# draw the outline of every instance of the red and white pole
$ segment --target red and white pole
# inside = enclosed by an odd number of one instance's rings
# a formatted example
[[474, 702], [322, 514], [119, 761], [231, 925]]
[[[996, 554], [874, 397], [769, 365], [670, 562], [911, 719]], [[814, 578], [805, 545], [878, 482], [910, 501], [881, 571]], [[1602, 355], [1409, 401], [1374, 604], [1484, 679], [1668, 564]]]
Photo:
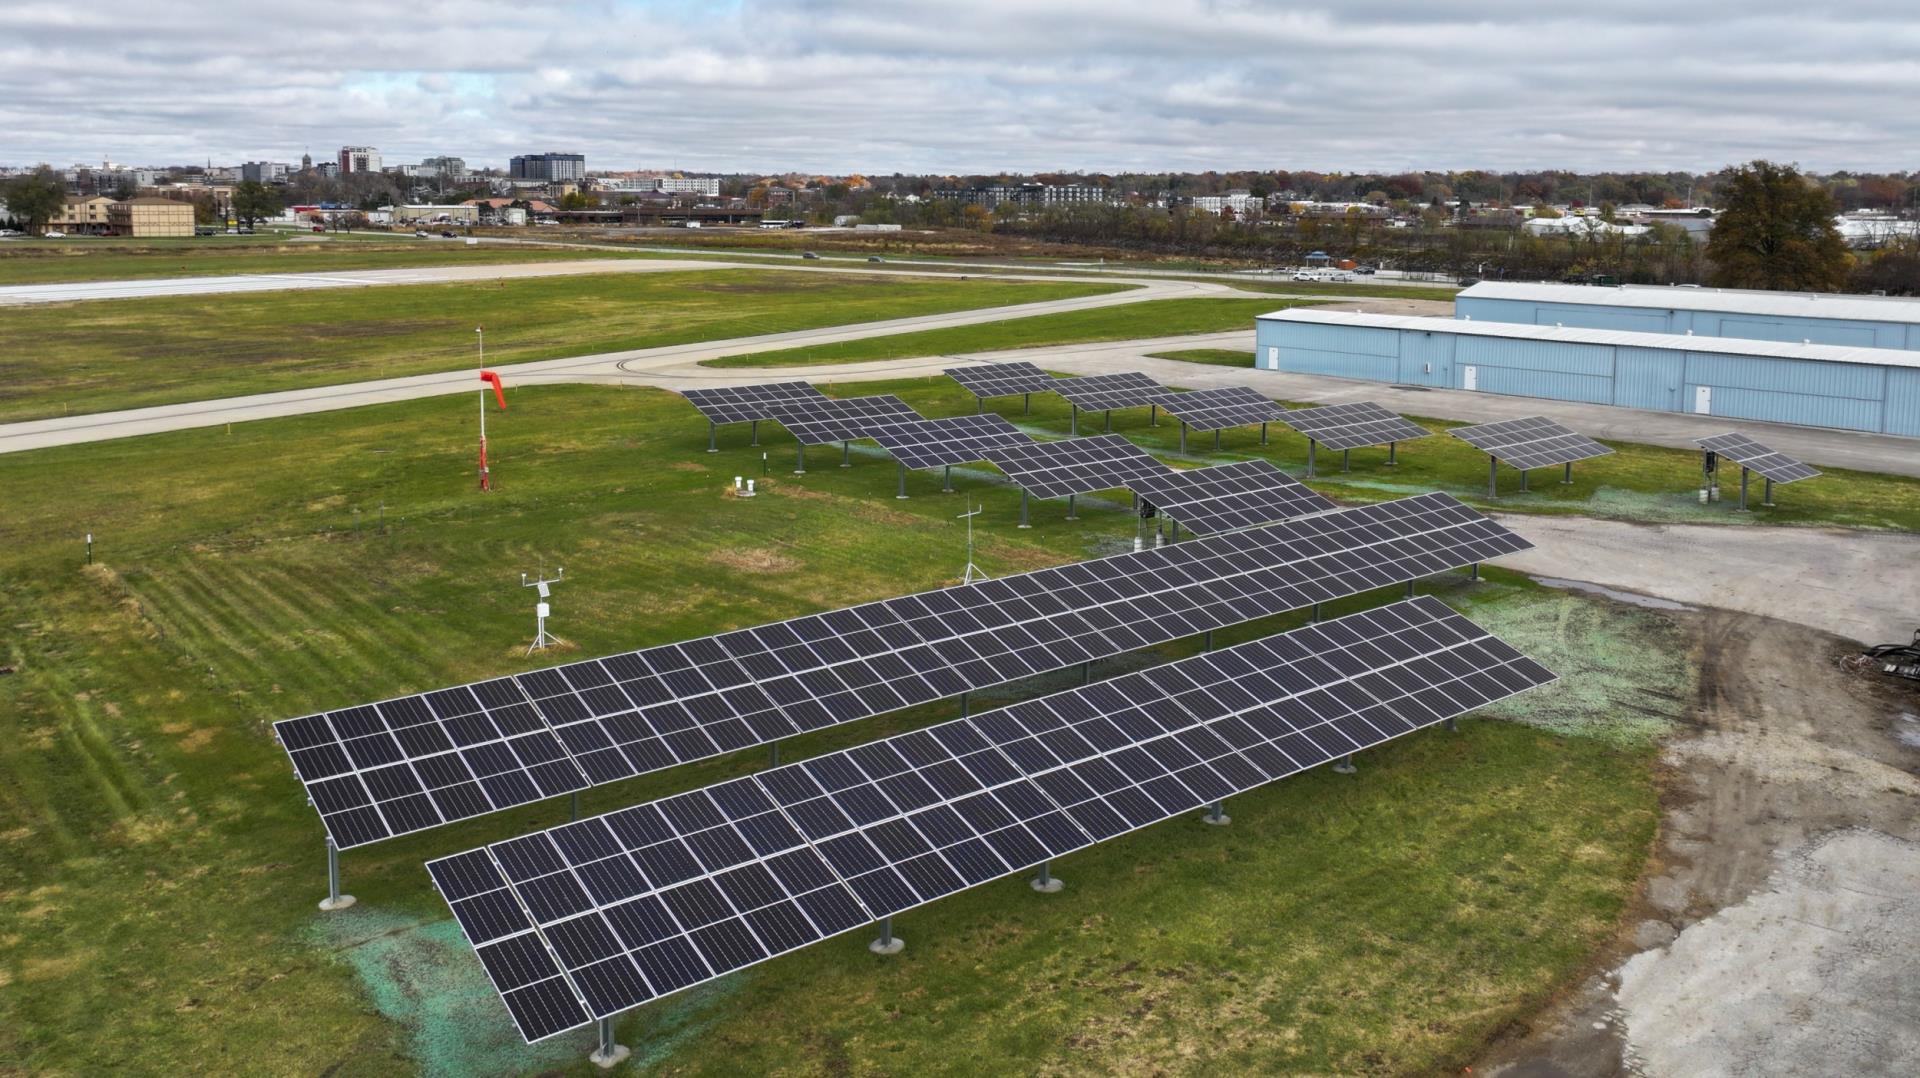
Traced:
[[[480, 398], [480, 426], [478, 467], [479, 489], [484, 492], [491, 490], [490, 475], [487, 453], [487, 442], [485, 428], [487, 389], [483, 387]], [[502, 380], [497, 373], [489, 370], [481, 369], [478, 376], [490, 387], [501, 411], [506, 410]], [[484, 365], [484, 341], [481, 328], [476, 328], [476, 334], [480, 342], [480, 357]]]

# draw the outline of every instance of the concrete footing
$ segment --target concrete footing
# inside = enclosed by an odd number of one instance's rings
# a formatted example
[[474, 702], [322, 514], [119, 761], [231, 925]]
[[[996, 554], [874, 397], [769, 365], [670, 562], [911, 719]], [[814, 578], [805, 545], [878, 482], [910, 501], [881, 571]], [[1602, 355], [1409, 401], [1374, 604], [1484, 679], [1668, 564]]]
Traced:
[[905, 940], [897, 936], [893, 936], [885, 940], [877, 939], [869, 942], [869, 950], [876, 954], [883, 955], [893, 955], [902, 952], [905, 947]]
[[1347, 756], [1332, 766], [1333, 771], [1340, 774], [1353, 774], [1357, 772], [1357, 768], [1354, 764], [1351, 756]]
[[601, 1069], [606, 1070], [614, 1068], [631, 1056], [631, 1049], [627, 1046], [614, 1044], [609, 1051], [598, 1049], [589, 1054], [589, 1061]]
[[1063, 880], [1050, 876], [1044, 879], [1037, 877], [1032, 878], [1029, 882], [1032, 889], [1039, 893], [1051, 894], [1060, 892], [1064, 886]]
[[352, 907], [357, 901], [353, 895], [348, 894], [336, 895], [319, 901], [318, 906], [323, 911], [332, 912], [346, 909]]

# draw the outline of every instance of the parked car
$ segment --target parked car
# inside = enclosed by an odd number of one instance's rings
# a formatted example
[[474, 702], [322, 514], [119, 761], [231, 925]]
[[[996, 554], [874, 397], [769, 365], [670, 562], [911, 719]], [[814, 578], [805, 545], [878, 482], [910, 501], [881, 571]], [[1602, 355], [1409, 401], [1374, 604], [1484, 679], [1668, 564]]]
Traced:
[[66, 238], [65, 233], [55, 230], [49, 230], [42, 233], [43, 238]]
[[414, 231], [414, 236], [418, 238], [430, 238], [430, 234], [424, 229], [418, 229]]
[[1362, 265], [1356, 267], [1352, 272], [1359, 275], [1370, 276], [1375, 275], [1377, 271], [1376, 267], [1368, 265]]
[[318, 224], [311, 225], [311, 232], [316, 233], [322, 233], [326, 231], [325, 226]]
[[871, 263], [881, 263], [885, 260], [880, 256], [874, 255], [876, 256], [869, 256], [867, 261]]
[[815, 252], [811, 251], [807, 251], [802, 253], [802, 258], [808, 260], [818, 260], [820, 256]]
[[439, 235], [443, 238], [456, 238], [454, 232], [450, 230], [442, 230]]

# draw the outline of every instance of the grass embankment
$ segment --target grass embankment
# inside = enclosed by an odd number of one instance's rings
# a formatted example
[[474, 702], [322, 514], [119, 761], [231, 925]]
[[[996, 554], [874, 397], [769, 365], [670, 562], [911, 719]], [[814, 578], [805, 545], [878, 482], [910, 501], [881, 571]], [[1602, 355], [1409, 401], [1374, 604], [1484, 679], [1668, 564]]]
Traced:
[[1251, 351], [1232, 349], [1190, 349], [1148, 354], [1153, 358], [1165, 359], [1199, 364], [1253, 369], [1253, 356]]
[[0, 364], [0, 423], [459, 369], [475, 364], [475, 325], [486, 328], [486, 360], [495, 364], [780, 332], [1108, 293], [1127, 287], [1105, 283], [930, 279], [893, 276], [804, 274], [741, 269], [684, 273], [588, 275], [451, 284], [316, 290], [240, 296], [173, 297], [0, 308], [0, 338], [12, 342]]
[[643, 253], [491, 244], [470, 247], [457, 241], [385, 234], [260, 233], [255, 235], [135, 240], [80, 238], [52, 241], [10, 241], [0, 244], [0, 285], [48, 284], [153, 278], [507, 264], [537, 262], [660, 257]]
[[[916, 476], [912, 500], [892, 501], [893, 469], [875, 453], [795, 479], [781, 466], [755, 501], [722, 496], [733, 474], [754, 474], [761, 455], [735, 430], [711, 457], [696, 413], [662, 391], [572, 386], [522, 389], [489, 426], [498, 492], [473, 492], [470, 400], [447, 398], [0, 457], [0, 600], [10, 612], [0, 705], [0, 1056], [24, 1072], [512, 1073], [562, 1069], [587, 1074], [585, 1034], [524, 1048], [420, 869], [424, 859], [563, 821], [565, 803], [533, 806], [349, 853], [344, 866], [356, 909], [325, 916], [321, 832], [268, 728], [272, 719], [952, 582], [965, 556], [957, 502]], [[1012, 879], [917, 910], [899, 923], [910, 950], [881, 962], [855, 932], [638, 1012], [620, 1026], [642, 1061], [694, 1073], [1257, 1071], [1417, 1074], [1459, 1068], [1489, 1036], [1554, 992], [1613, 928], [1654, 832], [1650, 748], [1471, 720], [1458, 735], [1419, 735], [1366, 755], [1357, 778], [1313, 773], [1234, 800], [1227, 830], [1174, 820], [1056, 863], [1068, 890], [1040, 897]], [[1077, 524], [1044, 506], [1017, 532], [1017, 493], [970, 471], [955, 479], [986, 507], [977, 560], [997, 575], [1124, 547], [1130, 516], [1086, 498]], [[1658, 616], [1521, 586], [1498, 574], [1476, 588], [1458, 574], [1424, 585], [1586, 656], [1578, 619], [1534, 611], [1538, 603], [1577, 604], [1618, 630]], [[588, 793], [583, 807], [598, 812], [761, 768], [766, 754], [753, 750]], [[575, 649], [527, 659], [531, 599], [517, 573], [565, 564], [553, 626]], [[796, 738], [785, 750], [794, 759], [952, 715], [947, 704]], [[837, 392], [900, 391], [930, 415], [973, 410], [957, 385], [926, 380]], [[1606, 664], [1654, 670], [1641, 651], [1672, 652], [1666, 636], [1624, 629]], [[974, 706], [1064, 687], [1072, 677], [1024, 683]], [[1279, 618], [1219, 635], [1221, 645], [1299, 623]], [[1598, 719], [1622, 705], [1583, 690], [1569, 696]], [[82, 531], [97, 537], [97, 564], [82, 566]], [[1397, 598], [1397, 589], [1337, 605], [1342, 610]], [[1096, 663], [1102, 678], [1146, 659]]]
[[996, 350], [1126, 340], [1250, 329], [1255, 316], [1289, 306], [1311, 305], [1234, 298], [1158, 299], [1082, 311], [1017, 318], [970, 326], [905, 333], [837, 343], [721, 357], [701, 364], [712, 367], [806, 366], [973, 353]]

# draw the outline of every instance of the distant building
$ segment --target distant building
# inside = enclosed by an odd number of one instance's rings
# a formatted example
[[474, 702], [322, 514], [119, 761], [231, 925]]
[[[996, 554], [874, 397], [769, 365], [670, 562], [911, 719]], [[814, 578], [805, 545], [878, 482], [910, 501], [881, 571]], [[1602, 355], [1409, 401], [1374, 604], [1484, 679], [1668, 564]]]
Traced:
[[379, 172], [382, 168], [381, 155], [376, 148], [365, 146], [344, 146], [338, 151], [337, 166], [340, 174], [372, 172]]
[[66, 199], [61, 208], [47, 223], [47, 229], [70, 233], [106, 235], [110, 227], [108, 210], [115, 203], [112, 198], [102, 195], [90, 197], [71, 197]]
[[195, 212], [192, 203], [159, 197], [141, 197], [114, 203], [107, 208], [111, 235], [141, 237], [189, 237], [195, 234]]
[[703, 177], [675, 177], [663, 176], [654, 178], [652, 182], [652, 190], [673, 194], [691, 194], [717, 198], [720, 193], [720, 182], [719, 178]]
[[1055, 185], [1035, 183], [1012, 185], [987, 185], [934, 191], [934, 198], [993, 208], [1003, 204], [1022, 206], [1048, 206], [1104, 203], [1111, 199], [1107, 188], [1083, 184]]
[[514, 179], [546, 181], [578, 182], [585, 179], [586, 170], [584, 154], [550, 153], [516, 156], [510, 159], [509, 176]]
[[243, 163], [240, 168], [240, 180], [244, 182], [269, 183], [280, 183], [286, 181], [289, 169], [285, 163], [259, 161]]
[[471, 225], [478, 222], [480, 215], [479, 207], [469, 202], [461, 205], [397, 205], [390, 208], [391, 220], [395, 223], [447, 223]]

